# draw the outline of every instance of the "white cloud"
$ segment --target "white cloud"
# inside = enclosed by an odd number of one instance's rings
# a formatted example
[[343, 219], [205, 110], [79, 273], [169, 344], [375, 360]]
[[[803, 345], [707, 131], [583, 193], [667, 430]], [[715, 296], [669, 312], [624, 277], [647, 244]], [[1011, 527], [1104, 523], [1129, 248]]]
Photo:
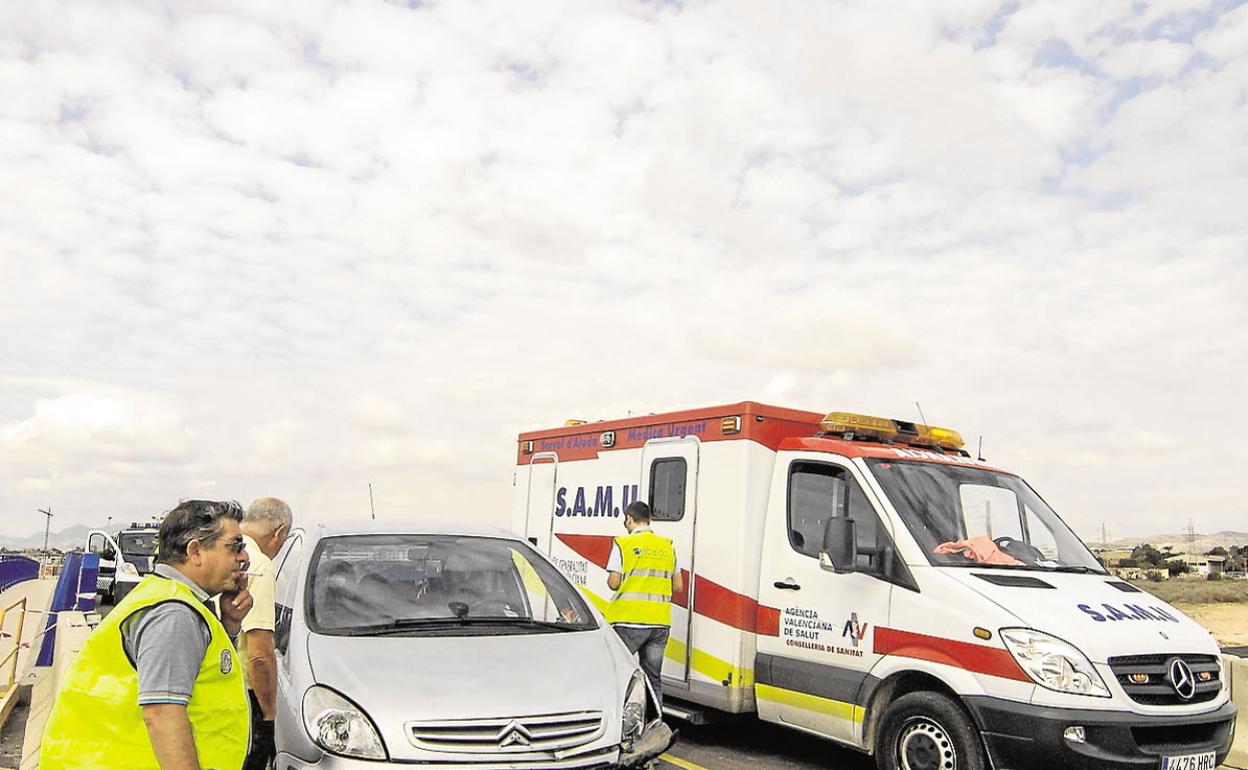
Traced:
[[[1236, 412], [1248, 345], [1245, 190], [1243, 7], [1214, 17], [1173, 2], [784, 3], [766, 6], [738, 0], [683, 5], [560, 1], [410, 9], [377, 2], [311, 1], [295, 16], [274, 5], [227, 2], [158, 8], [125, 3], [0, 8], [0, 171], [20, 183], [0, 186], [0, 361], [15, 384], [0, 394], [0, 512], [53, 503], [87, 522], [114, 505], [144, 516], [191, 492], [229, 497], [284, 496], [308, 516], [364, 515], [368, 480], [391, 509], [471, 511], [505, 523], [514, 433], [543, 424], [762, 396], [796, 406], [912, 416], [916, 399], [934, 421], [986, 436], [993, 455], [1053, 488], [1079, 526], [1117, 515], [1146, 530], [1169, 520], [1167, 463], [1211, 464], [1239, 450], [1222, 426]], [[1201, 515], [1228, 528], [1242, 512], [1231, 498], [1209, 495]], [[1155, 423], [1190, 418], [1190, 433]]]

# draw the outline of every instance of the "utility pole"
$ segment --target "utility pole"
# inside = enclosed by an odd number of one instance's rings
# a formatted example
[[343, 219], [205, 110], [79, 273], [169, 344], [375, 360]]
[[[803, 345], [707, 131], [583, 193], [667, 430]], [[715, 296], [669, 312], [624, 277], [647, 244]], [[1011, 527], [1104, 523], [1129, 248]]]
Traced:
[[375, 511], [373, 496], [373, 490], [371, 482], [369, 482], [368, 485], [370, 501], [370, 511], [372, 520], [376, 520]]
[[1108, 543], [1107, 532], [1105, 522], [1102, 522], [1101, 529], [1102, 539], [1102, 543], [1103, 549], [1108, 549]]
[[44, 559], [46, 564], [49, 552], [48, 547], [50, 528], [50, 521], [53, 516], [50, 505], [48, 509], [37, 509], [40, 513], [44, 514], [46, 518], [45, 523], [45, 536], [43, 550]]

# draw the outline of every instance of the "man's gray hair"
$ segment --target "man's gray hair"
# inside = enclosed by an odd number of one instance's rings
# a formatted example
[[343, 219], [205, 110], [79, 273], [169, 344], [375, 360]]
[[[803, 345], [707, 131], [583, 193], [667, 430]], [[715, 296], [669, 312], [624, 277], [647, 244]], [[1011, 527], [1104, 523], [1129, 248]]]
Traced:
[[289, 530], [293, 521], [293, 516], [290, 506], [283, 501], [274, 497], [264, 497], [253, 501], [247, 510], [242, 523], [259, 526], [269, 532], [276, 530], [279, 526], [284, 526]]
[[187, 548], [192, 541], [199, 540], [204, 548], [211, 548], [223, 530], [222, 520], [228, 518], [241, 522], [244, 511], [236, 501], [223, 501], [187, 500], [165, 514], [158, 529], [156, 562], [172, 564], [181, 564], [187, 560]]

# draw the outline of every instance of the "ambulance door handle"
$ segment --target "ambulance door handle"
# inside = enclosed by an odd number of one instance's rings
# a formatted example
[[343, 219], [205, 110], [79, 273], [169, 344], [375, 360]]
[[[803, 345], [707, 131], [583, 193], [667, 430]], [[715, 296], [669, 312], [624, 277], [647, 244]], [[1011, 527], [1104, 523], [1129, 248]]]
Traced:
[[792, 578], [786, 578], [785, 580], [773, 582], [773, 586], [778, 589], [795, 590], [800, 590], [800, 585], [794, 582]]

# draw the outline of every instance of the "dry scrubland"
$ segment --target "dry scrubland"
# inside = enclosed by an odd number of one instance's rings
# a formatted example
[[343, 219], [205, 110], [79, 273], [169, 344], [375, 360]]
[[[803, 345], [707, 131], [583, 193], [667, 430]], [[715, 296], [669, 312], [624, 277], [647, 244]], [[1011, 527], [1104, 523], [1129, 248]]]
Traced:
[[1157, 582], [1141, 581], [1137, 583], [1142, 589], [1174, 605], [1190, 617], [1208, 629], [1222, 646], [1248, 646], [1248, 580], [1228, 580], [1212, 581], [1194, 578], [1178, 578], [1167, 581]]

